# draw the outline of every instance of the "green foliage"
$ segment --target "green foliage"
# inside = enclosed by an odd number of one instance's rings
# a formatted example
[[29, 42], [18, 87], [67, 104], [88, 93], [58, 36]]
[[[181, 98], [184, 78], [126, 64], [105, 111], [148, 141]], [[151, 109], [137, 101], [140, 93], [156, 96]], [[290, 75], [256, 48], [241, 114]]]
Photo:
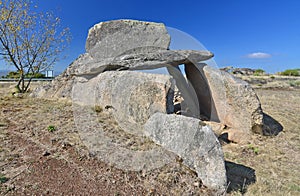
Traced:
[[26, 74], [25, 77], [26, 78], [45, 78], [45, 74], [40, 73], [36, 73], [32, 74], [34, 73], [28, 73], [30, 74]]
[[2, 174], [0, 172], [0, 184], [2, 184], [8, 181], [9, 179]]
[[254, 76], [259, 76], [264, 75], [265, 71], [262, 69], [256, 69], [254, 73]]
[[25, 78], [33, 76], [36, 77], [42, 77], [39, 73], [48, 69], [59, 60], [60, 54], [68, 45], [70, 40], [69, 28], [62, 28], [60, 24], [60, 19], [51, 12], [40, 12], [31, 0], [0, 0], [0, 53], [1, 57], [7, 64], [15, 67], [20, 77], [13, 75], [10, 76], [18, 78], [18, 87], [22, 93], [27, 91], [29, 88], [30, 80], [25, 82]]
[[280, 75], [287, 76], [300, 76], [300, 69], [288, 69], [280, 73]]
[[295, 87], [300, 87], [300, 80], [296, 80], [298, 81], [291, 81], [289, 82], [290, 86]]
[[[20, 72], [10, 71], [12, 72], [10, 72], [5, 76], [2, 77], [5, 78], [19, 79], [21, 75]], [[45, 78], [45, 74], [39, 73], [27, 73], [25, 76], [25, 78]]]
[[53, 132], [56, 131], [56, 127], [53, 125], [49, 125], [47, 129], [48, 129], [49, 132]]
[[258, 154], [259, 152], [259, 148], [254, 146], [251, 144], [249, 144], [248, 147], [253, 153]]

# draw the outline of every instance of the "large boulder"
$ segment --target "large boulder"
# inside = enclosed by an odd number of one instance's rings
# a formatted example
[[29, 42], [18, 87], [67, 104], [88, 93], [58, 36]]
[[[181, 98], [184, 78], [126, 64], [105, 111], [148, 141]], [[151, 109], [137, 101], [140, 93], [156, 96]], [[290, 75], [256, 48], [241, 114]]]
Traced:
[[166, 113], [173, 113], [174, 111], [173, 101], [174, 93], [174, 81], [171, 76], [166, 75], [141, 73], [143, 72], [125, 71], [120, 72], [114, 71], [105, 72], [89, 80], [84, 79], [82, 78], [77, 80], [74, 85], [72, 97], [74, 102], [84, 105], [95, 106], [105, 108], [112, 108], [115, 119], [124, 130], [135, 135], [142, 135], [143, 126], [150, 117], [153, 114], [157, 112]]
[[224, 133], [228, 133], [230, 140], [238, 142], [249, 139], [252, 132], [262, 134], [263, 124], [263, 114], [260, 102], [255, 92], [249, 84], [241, 80], [236, 78], [230, 74], [204, 64], [189, 64], [185, 66], [185, 68], [187, 74], [187, 78], [193, 85], [198, 96], [200, 112], [202, 108], [206, 112], [212, 112], [207, 114], [210, 120], [218, 122], [226, 126]]
[[226, 183], [226, 173], [223, 153], [219, 142], [215, 135], [209, 126], [207, 126], [198, 119], [174, 114], [168, 115], [160, 113], [155, 113], [147, 122], [145, 125], [145, 134], [155, 142], [168, 150], [177, 154], [180, 156], [185, 164], [196, 171], [203, 184], [213, 189], [217, 190], [221, 193], [225, 191]]
[[[209, 85], [210, 87], [212, 96], [215, 101], [215, 104], [218, 111], [225, 111], [222, 116], [221, 112], [218, 113], [221, 118], [220, 121], [227, 125], [227, 126], [235, 128], [248, 133], [252, 132], [262, 134], [263, 122], [263, 114], [260, 102], [255, 92], [251, 86], [246, 82], [235, 77], [228, 73], [219, 71], [209, 66], [205, 66], [203, 69]], [[218, 78], [222, 78], [225, 89], [226, 95], [226, 106], [220, 101], [220, 87], [217, 81]]]
[[113, 20], [115, 21], [102, 22], [96, 25], [89, 30], [88, 37], [86, 43], [86, 50], [93, 58], [98, 59], [113, 58], [120, 55], [129, 50], [137, 49], [143, 47], [156, 47], [165, 50], [169, 48], [170, 42], [170, 36], [167, 31], [164, 24], [160, 23], [148, 22], [133, 20]]

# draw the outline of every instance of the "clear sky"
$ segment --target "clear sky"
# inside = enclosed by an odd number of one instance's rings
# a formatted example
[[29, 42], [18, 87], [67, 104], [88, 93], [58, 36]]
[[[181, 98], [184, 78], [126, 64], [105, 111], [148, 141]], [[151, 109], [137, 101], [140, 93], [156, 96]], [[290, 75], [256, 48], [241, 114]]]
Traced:
[[203, 44], [209, 50], [216, 54], [214, 59], [219, 67], [232, 65], [236, 67], [240, 67], [261, 68], [272, 73], [289, 68], [300, 68], [300, 0], [206, 0], [171, 0], [173, 1], [155, 0], [148, 1], [142, 0], [86, 0], [82, 1], [66, 0], [43, 0], [37, 2], [40, 10], [51, 10], [56, 12], [58, 16], [62, 19], [63, 25], [68, 26], [71, 30], [73, 38], [70, 47], [66, 52], [69, 57], [55, 66], [55, 70], [63, 70], [74, 60], [85, 51], [85, 42], [89, 28], [98, 22], [116, 19], [133, 19], [158, 22], [163, 22], [166, 26], [178, 29], [190, 35]]

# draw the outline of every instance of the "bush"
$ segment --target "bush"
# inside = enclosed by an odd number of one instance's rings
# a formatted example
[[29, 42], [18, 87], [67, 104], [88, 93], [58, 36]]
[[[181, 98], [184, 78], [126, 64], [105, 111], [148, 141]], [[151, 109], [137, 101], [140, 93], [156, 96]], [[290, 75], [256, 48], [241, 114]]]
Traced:
[[295, 87], [300, 87], [300, 81], [298, 80], [296, 81], [291, 81], [289, 82], [290, 86]]
[[17, 72], [12, 71], [10, 72], [5, 76], [3, 77], [6, 78], [11, 78], [15, 79], [19, 78], [19, 75], [21, 75]]
[[39, 73], [35, 73], [37, 74], [32, 75], [34, 74], [28, 74], [24, 77], [28, 78], [32, 77], [33, 78], [45, 78], [45, 74]]
[[254, 76], [259, 76], [264, 75], [265, 71], [262, 69], [256, 69], [254, 72]]
[[[17, 71], [13, 71], [9, 72], [6, 76], [3, 76], [3, 78], [7, 78], [18, 79], [20, 77], [20, 73]], [[34, 74], [30, 73], [28, 74], [27, 75], [26, 73], [25, 78], [45, 78], [45, 74], [39, 73]]]
[[300, 70], [298, 69], [288, 69], [280, 73], [280, 75], [287, 76], [300, 76], [300, 72], [299, 74]]

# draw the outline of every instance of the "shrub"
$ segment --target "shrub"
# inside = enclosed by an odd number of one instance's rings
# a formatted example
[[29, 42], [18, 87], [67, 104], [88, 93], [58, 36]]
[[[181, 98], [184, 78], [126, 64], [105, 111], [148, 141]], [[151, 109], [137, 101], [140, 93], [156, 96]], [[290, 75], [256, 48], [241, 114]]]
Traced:
[[7, 182], [9, 179], [2, 174], [0, 172], [0, 182], [1, 184]]
[[254, 76], [259, 76], [264, 75], [265, 71], [262, 69], [256, 69], [254, 72]]
[[289, 82], [290, 86], [295, 87], [300, 87], [300, 81], [298, 80], [296, 81], [291, 81]]
[[[3, 78], [7, 78], [18, 79], [20, 77], [20, 73], [16, 71], [12, 71], [10, 72], [5, 76], [3, 76]], [[26, 78], [32, 78], [30, 77], [35, 78], [45, 78], [45, 74], [39, 73], [34, 73], [36, 74], [28, 73], [30, 74], [26, 74], [25, 77]]]
[[20, 75], [19, 72], [16, 72], [12, 71], [10, 72], [5, 76], [3, 77], [6, 78], [11, 78], [15, 79], [19, 78]]
[[280, 73], [280, 75], [287, 76], [300, 76], [300, 72], [299, 74], [300, 70], [298, 69], [288, 69]]

